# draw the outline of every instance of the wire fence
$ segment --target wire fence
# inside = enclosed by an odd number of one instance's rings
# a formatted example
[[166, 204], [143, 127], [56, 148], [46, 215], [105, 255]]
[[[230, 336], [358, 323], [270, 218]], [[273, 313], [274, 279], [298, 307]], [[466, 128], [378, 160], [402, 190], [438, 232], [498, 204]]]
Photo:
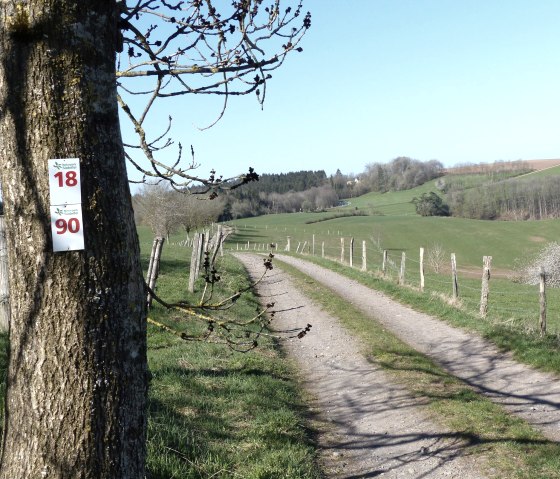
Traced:
[[[483, 260], [478, 268], [468, 264], [461, 264], [458, 257], [455, 273], [452, 267], [450, 255], [436, 254], [426, 249], [421, 254], [421, 246], [414, 252], [397, 249], [384, 249], [379, 238], [356, 239], [338, 229], [319, 231], [285, 227], [266, 227], [266, 229], [247, 226], [229, 244], [231, 248], [240, 250], [288, 252], [296, 255], [323, 257], [354, 268], [382, 276], [388, 281], [399, 283], [403, 286], [422, 290], [424, 294], [442, 297], [458, 308], [479, 316], [484, 316], [489, 320], [501, 321], [529, 331], [537, 331], [543, 327], [544, 319], [547, 333], [560, 334], [560, 289], [548, 287], [545, 282], [544, 298], [540, 286], [520, 283], [514, 270], [506, 271], [502, 268], [495, 272], [490, 269], [486, 305], [483, 292]], [[250, 240], [258, 236], [267, 240], [260, 243]], [[248, 238], [245, 242], [235, 241], [244, 236]], [[545, 308], [543, 317], [543, 298]], [[481, 314], [483, 305], [485, 313]]]

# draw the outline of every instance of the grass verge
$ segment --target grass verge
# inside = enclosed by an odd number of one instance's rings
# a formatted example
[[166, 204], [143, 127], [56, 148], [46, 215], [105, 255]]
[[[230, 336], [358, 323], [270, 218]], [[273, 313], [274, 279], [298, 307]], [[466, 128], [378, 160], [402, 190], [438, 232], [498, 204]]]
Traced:
[[[272, 338], [260, 337], [258, 349], [245, 353], [234, 352], [224, 345], [205, 342], [186, 342], [151, 325], [148, 331], [148, 346], [149, 366], [152, 376], [150, 387], [148, 427], [148, 467], [151, 479], [228, 478], [259, 479], [273, 478], [316, 479], [322, 476], [315, 460], [315, 451], [310, 432], [305, 426], [307, 410], [297, 385], [295, 368], [281, 354]], [[175, 301], [180, 299], [194, 301], [196, 297], [186, 294], [189, 249], [171, 243], [164, 246], [164, 257], [158, 282], [158, 292], [164, 299]], [[245, 270], [233, 257], [227, 256], [220, 260], [219, 270], [223, 278], [217, 295], [222, 296], [238, 289], [247, 282]], [[191, 335], [204, 327], [156, 304], [149, 313], [151, 318]], [[233, 319], [245, 319], [253, 316], [257, 307], [257, 298], [246, 293], [227, 314]], [[196, 289], [200, 292], [202, 286], [199, 282]], [[147, 244], [143, 251], [150, 251]]]
[[339, 318], [343, 325], [362, 340], [364, 353], [370, 361], [381, 366], [397, 381], [403, 384], [413, 394], [428, 403], [435, 419], [451, 430], [453, 436], [463, 440], [469, 453], [480, 457], [489, 476], [498, 478], [543, 479], [560, 478], [560, 445], [548, 440], [523, 421], [507, 413], [504, 409], [479, 395], [458, 379], [448, 374], [427, 357], [411, 348], [388, 332], [379, 324], [364, 316], [362, 312], [332, 291], [294, 268], [279, 261], [279, 266], [296, 280], [299, 288], [331, 314]]

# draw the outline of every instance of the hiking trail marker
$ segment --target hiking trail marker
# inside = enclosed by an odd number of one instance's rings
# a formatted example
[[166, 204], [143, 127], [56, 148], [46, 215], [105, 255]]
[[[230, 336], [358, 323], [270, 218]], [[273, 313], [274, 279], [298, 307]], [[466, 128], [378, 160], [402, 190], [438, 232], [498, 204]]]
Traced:
[[49, 178], [50, 200], [51, 228], [54, 252], [84, 250], [84, 238], [82, 216], [80, 169], [79, 159], [75, 158], [68, 159], [52, 159], [48, 161]]

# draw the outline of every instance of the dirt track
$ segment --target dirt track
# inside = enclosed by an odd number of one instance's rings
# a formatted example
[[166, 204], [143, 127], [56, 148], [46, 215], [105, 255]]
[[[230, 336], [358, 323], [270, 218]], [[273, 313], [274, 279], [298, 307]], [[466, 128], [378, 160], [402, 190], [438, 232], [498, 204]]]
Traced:
[[[291, 309], [278, 315], [275, 321], [281, 328], [297, 327], [308, 322], [313, 323], [313, 332], [302, 341], [293, 341], [287, 345], [289, 351], [300, 363], [308, 388], [314, 395], [322, 418], [332, 425], [330, 433], [321, 438], [324, 460], [330, 477], [343, 478], [373, 477], [394, 478], [483, 478], [468, 456], [468, 447], [451, 431], [442, 430], [430, 421], [424, 406], [411, 398], [403, 388], [391, 383], [383, 372], [359, 355], [360, 344], [345, 332], [336, 321], [302, 295], [291, 283], [288, 276], [276, 268], [261, 287], [261, 294], [274, 297], [278, 309]], [[537, 427], [550, 439], [557, 441], [560, 437], [560, 389], [557, 378], [518, 364], [482, 339], [392, 301], [382, 294], [323, 268], [293, 257], [277, 255], [277, 259], [293, 265], [322, 283], [383, 324], [411, 346], [433, 358], [450, 372]], [[262, 258], [252, 255], [238, 255], [251, 270], [262, 268]]]

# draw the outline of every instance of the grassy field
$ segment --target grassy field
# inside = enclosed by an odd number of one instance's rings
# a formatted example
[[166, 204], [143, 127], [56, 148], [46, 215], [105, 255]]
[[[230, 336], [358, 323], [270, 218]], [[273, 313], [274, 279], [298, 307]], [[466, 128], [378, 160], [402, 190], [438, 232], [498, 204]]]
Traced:
[[[362, 246], [365, 241], [368, 273], [380, 273], [384, 249], [388, 252], [387, 279], [394, 284], [399, 273], [402, 253], [406, 254], [405, 283], [417, 289], [420, 285], [419, 249], [425, 247], [425, 298], [441, 297], [449, 298], [453, 290], [450, 270], [450, 254], [455, 253], [457, 260], [459, 288], [457, 307], [477, 318], [480, 307], [481, 283], [483, 256], [492, 256], [492, 268], [488, 320], [511, 327], [515, 331], [532, 335], [537, 328], [539, 319], [539, 288], [514, 282], [519, 264], [524, 264], [544, 246], [560, 237], [560, 221], [552, 220], [517, 222], [472, 220], [459, 218], [423, 217], [407, 214], [403, 208], [396, 214], [349, 216], [317, 222], [317, 220], [342, 212], [370, 212], [388, 205], [407, 205], [405, 200], [430, 189], [430, 184], [417, 189], [405, 192], [371, 194], [350, 200], [353, 205], [323, 213], [301, 213], [286, 215], [272, 215], [235, 221], [236, 234], [229, 238], [229, 247], [233, 249], [243, 248], [262, 249], [267, 243], [276, 243], [280, 252], [284, 251], [289, 237], [292, 251], [304, 252], [307, 257], [325, 257], [341, 261], [342, 239], [344, 243], [343, 264], [350, 264], [349, 239], [354, 238], [352, 261], [355, 268], [362, 267]], [[549, 288], [547, 292], [547, 309], [548, 331], [554, 339], [560, 332], [560, 290]], [[438, 273], [432, 268], [429, 257], [436, 249], [442, 249], [444, 260]]]
[[539, 178], [544, 178], [552, 176], [556, 176], [560, 175], [560, 165], [556, 166], [555, 166], [543, 169], [538, 171], [532, 172], [522, 176], [522, 178], [532, 179]]
[[439, 192], [435, 185], [435, 180], [426, 183], [416, 188], [408, 190], [384, 193], [372, 192], [359, 197], [347, 199], [348, 205], [340, 209], [353, 209], [357, 208], [366, 212], [372, 215], [416, 215], [415, 210], [415, 206], [411, 202], [413, 198], [418, 197], [423, 193], [429, 193], [430, 191]]
[[[459, 267], [478, 271], [481, 267], [483, 256], [493, 256], [493, 268], [499, 271], [512, 271], [519, 262], [531, 257], [547, 243], [557, 240], [560, 236], [560, 220], [526, 221], [488, 221], [449, 217], [422, 217], [416, 214], [412, 199], [430, 191], [437, 191], [434, 180], [414, 189], [405, 191], [382, 193], [370, 193], [357, 198], [350, 198], [347, 206], [332, 209], [325, 212], [270, 215], [233, 221], [237, 230], [235, 235], [229, 238], [230, 247], [235, 248], [251, 243], [277, 243], [279, 250], [284, 250], [289, 236], [293, 250], [307, 241], [307, 246], [315, 245], [315, 254], [319, 253], [324, 242], [325, 255], [336, 258], [340, 256], [341, 238], [345, 238], [347, 244], [352, 237], [356, 245], [353, 262], [361, 261], [361, 241], [366, 241], [369, 261], [374, 269], [380, 265], [383, 249], [399, 258], [403, 251], [412, 258], [417, 258], [420, 246], [428, 250], [437, 245], [448, 254], [455, 253]], [[335, 218], [343, 214], [349, 216]]]
[[[431, 245], [439, 244], [449, 253], [456, 253], [458, 264], [470, 268], [481, 268], [483, 256], [492, 256], [494, 266], [499, 269], [513, 269], [517, 260], [526, 258], [535, 253], [546, 243], [557, 240], [560, 235], [560, 220], [516, 222], [472, 220], [460, 218], [407, 216], [352, 216], [307, 224], [330, 214], [326, 213], [297, 213], [293, 214], [267, 215], [255, 218], [248, 218], [231, 222], [237, 230], [235, 235], [229, 238], [228, 243], [233, 248], [248, 243], [277, 243], [280, 249], [284, 249], [289, 235], [293, 247], [306, 241], [311, 245], [315, 234], [316, 252], [320, 251], [321, 243], [325, 242], [326, 255], [337, 257], [340, 252], [340, 238], [354, 238], [357, 245], [364, 241], [368, 243], [373, 263], [381, 263], [375, 255], [381, 256], [383, 249], [400, 254], [403, 250], [417, 258], [420, 246], [429, 249]], [[361, 258], [361, 249], [355, 251], [354, 263]]]
[[[293, 250], [306, 244], [305, 257], [389, 294], [398, 300], [457, 325], [475, 330], [506, 350], [513, 351], [517, 358], [542, 369], [560, 373], [560, 291], [548, 290], [549, 334], [541, 339], [535, 332], [538, 322], [538, 296], [536, 287], [513, 283], [508, 276], [518, 259], [523, 260], [560, 235], [560, 221], [516, 222], [493, 222], [448, 218], [425, 218], [415, 215], [410, 199], [433, 189], [433, 183], [406, 192], [371, 194], [349, 200], [350, 205], [327, 212], [264, 216], [235, 221], [236, 233], [229, 238], [226, 249], [264, 250], [267, 243], [277, 243], [282, 252], [289, 236]], [[261, 336], [258, 349], [245, 354], [237, 353], [223, 345], [184, 340], [153, 326], [149, 327], [149, 365], [151, 373], [148, 431], [148, 465], [151, 479], [192, 478], [321, 478], [312, 432], [306, 427], [306, 400], [297, 385], [297, 373], [272, 339]], [[341, 318], [369, 344], [367, 354], [390, 369], [400, 370], [399, 379], [417, 394], [430, 396], [435, 412], [473, 443], [474, 452], [499, 457], [516, 457], [514, 469], [508, 460], [494, 466], [503, 472], [497, 477], [560, 477], [557, 446], [498, 411], [418, 355], [380, 332], [374, 324], [365, 328], [357, 314], [343, 299], [312, 290], [320, 288], [307, 280], [307, 292], [313, 297], [330, 299], [323, 305]], [[181, 245], [185, 235], [176, 235], [165, 245], [157, 292], [168, 301], [186, 300], [195, 301], [203, 285], [198, 283], [195, 295], [186, 294], [190, 249]], [[458, 256], [460, 300], [450, 303], [451, 283], [447, 265], [438, 275], [427, 267], [425, 292], [419, 292], [418, 250], [422, 246], [429, 250], [436, 244]], [[193, 336], [208, 328], [205, 322], [197, 323], [155, 304], [150, 313], [151, 318]], [[482, 255], [493, 255], [490, 310], [486, 320], [478, 316]], [[220, 270], [226, 272], [218, 294], [225, 295], [243, 287], [247, 280], [241, 266], [228, 255], [220, 262]], [[254, 315], [258, 299], [247, 294], [228, 314], [241, 319]], [[153, 236], [146, 228], [139, 228], [145, 270]], [[401, 252], [407, 253], [405, 288], [396, 284]], [[391, 260], [385, 277], [380, 276], [382, 250], [387, 250]], [[362, 240], [367, 246], [367, 272], [360, 272]], [[348, 268], [350, 237], [355, 238], [354, 268]], [[356, 212], [367, 214], [329, 219], [334, 215]], [[345, 242], [344, 262], [340, 262], [341, 237]], [[484, 421], [499, 429], [499, 438], [490, 430]], [[0, 350], [5, 351], [6, 337], [0, 337]], [[454, 416], [467, 418], [461, 423], [452, 423]], [[323, 247], [326, 255], [339, 261], [320, 258]], [[5, 367], [5, 357], [0, 356], [0, 370]]]

